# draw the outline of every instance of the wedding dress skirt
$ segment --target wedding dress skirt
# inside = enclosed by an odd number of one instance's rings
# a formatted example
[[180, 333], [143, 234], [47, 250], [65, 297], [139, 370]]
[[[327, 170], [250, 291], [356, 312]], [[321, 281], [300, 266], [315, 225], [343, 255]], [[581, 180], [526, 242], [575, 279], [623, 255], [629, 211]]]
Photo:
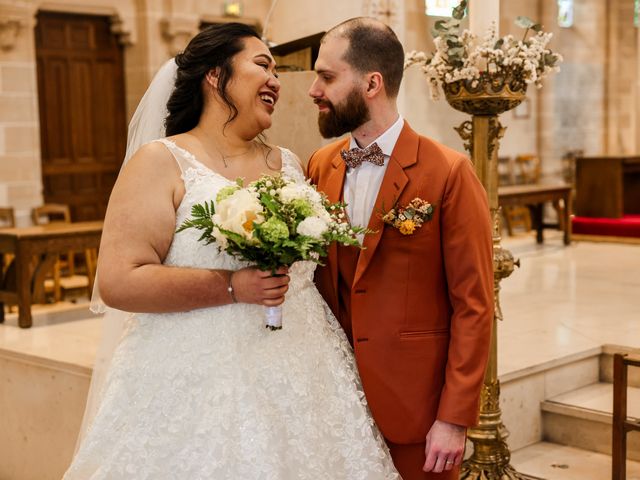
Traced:
[[[102, 392], [100, 406], [64, 479], [153, 479], [316, 480], [399, 479], [383, 440], [370, 416], [348, 341], [312, 282], [315, 264], [306, 262], [293, 265], [290, 271], [291, 283], [283, 308], [283, 330], [273, 331], [264, 328], [264, 306], [237, 304], [170, 314], [134, 314], [128, 321], [127, 330], [116, 351]], [[193, 204], [211, 200], [229, 181], [198, 162], [192, 155], [167, 140], [162, 140], [180, 164], [187, 192], [177, 212], [176, 226], [188, 217]], [[200, 232], [190, 229], [175, 235], [164, 264], [205, 268], [237, 269], [246, 265], [198, 240]], [[283, 148], [283, 174], [300, 182], [305, 180], [294, 156]]]

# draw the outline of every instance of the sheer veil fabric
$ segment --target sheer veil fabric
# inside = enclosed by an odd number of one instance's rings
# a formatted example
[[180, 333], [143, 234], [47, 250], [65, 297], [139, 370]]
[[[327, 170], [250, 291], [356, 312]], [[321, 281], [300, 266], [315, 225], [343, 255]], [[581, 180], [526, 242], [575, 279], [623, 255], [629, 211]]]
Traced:
[[[166, 105], [174, 87], [177, 69], [174, 59], [169, 59], [156, 74], [140, 102], [129, 124], [126, 152], [122, 168], [142, 145], [165, 136], [165, 128], [164, 121], [168, 113]], [[122, 336], [129, 313], [114, 309], [105, 305], [100, 295], [96, 276], [90, 304], [91, 311], [98, 314], [103, 313], [101, 340], [96, 355], [91, 382], [83, 419], [76, 445], [76, 452], [94, 416], [100, 403], [101, 393], [113, 354]]]

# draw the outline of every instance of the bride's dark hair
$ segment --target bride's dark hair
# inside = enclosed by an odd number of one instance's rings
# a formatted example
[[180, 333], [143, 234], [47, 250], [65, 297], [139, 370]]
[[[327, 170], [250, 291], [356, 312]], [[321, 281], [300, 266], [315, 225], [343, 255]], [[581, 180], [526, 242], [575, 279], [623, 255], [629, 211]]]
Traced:
[[202, 82], [208, 72], [215, 68], [219, 68], [219, 75], [217, 90], [220, 97], [230, 109], [230, 113], [227, 123], [232, 121], [238, 114], [237, 109], [227, 94], [226, 87], [233, 74], [232, 61], [233, 57], [244, 49], [243, 39], [250, 37], [260, 38], [257, 32], [250, 26], [239, 23], [229, 23], [220, 25], [206, 27], [191, 40], [184, 51], [175, 57], [175, 61], [178, 66], [175, 87], [167, 103], [168, 115], [165, 120], [166, 136], [170, 136], [186, 132], [194, 128], [198, 123], [202, 112], [204, 101], [202, 89]]

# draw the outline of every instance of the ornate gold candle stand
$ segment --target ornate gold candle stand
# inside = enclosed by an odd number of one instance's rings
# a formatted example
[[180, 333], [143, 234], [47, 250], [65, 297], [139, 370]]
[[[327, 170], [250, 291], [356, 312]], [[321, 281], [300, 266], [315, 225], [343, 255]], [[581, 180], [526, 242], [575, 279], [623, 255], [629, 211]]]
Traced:
[[463, 122], [456, 130], [462, 138], [475, 166], [476, 172], [487, 192], [492, 223], [495, 308], [489, 360], [482, 390], [479, 423], [477, 427], [469, 429], [468, 436], [474, 447], [473, 455], [462, 464], [461, 479], [486, 480], [529, 479], [535, 478], [518, 473], [510, 464], [510, 451], [505, 441], [508, 433], [501, 420], [501, 412], [499, 404], [500, 386], [497, 374], [497, 320], [503, 320], [499, 297], [500, 281], [510, 275], [519, 263], [515, 261], [511, 253], [501, 247], [500, 213], [498, 201], [498, 175], [497, 162], [500, 137], [504, 135], [505, 129], [498, 120], [498, 115], [515, 107], [525, 98], [526, 84], [507, 80], [503, 78], [493, 78], [473, 84], [466, 80], [444, 85], [446, 98], [453, 108], [472, 115], [472, 120]]

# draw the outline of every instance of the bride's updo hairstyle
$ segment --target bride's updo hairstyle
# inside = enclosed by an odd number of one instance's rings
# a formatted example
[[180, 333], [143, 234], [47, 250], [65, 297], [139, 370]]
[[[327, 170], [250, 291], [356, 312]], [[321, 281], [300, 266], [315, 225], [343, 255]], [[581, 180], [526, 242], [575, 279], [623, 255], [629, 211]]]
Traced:
[[238, 114], [237, 109], [226, 93], [226, 87], [233, 75], [232, 61], [234, 56], [244, 49], [243, 39], [249, 37], [261, 38], [251, 26], [239, 23], [228, 23], [205, 28], [191, 40], [184, 51], [175, 57], [175, 61], [178, 66], [175, 87], [167, 103], [168, 116], [165, 120], [166, 136], [170, 136], [186, 132], [194, 128], [198, 124], [203, 108], [204, 102], [202, 86], [204, 78], [209, 71], [215, 68], [219, 68], [219, 78], [217, 89], [219, 96], [230, 109], [230, 113], [227, 123], [232, 121]]

